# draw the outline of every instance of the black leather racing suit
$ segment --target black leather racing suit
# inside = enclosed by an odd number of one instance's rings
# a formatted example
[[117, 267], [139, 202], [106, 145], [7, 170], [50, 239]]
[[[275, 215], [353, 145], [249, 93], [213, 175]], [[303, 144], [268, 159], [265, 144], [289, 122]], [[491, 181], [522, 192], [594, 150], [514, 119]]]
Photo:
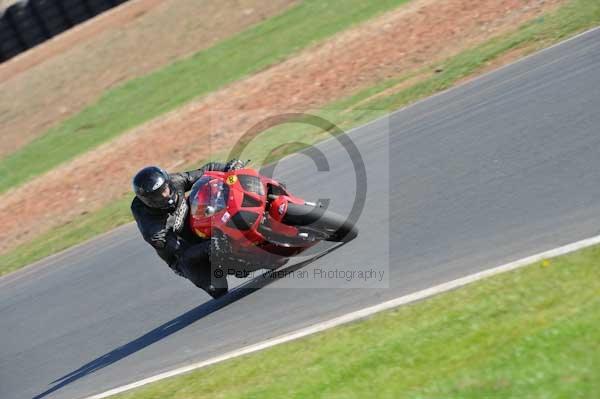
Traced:
[[149, 207], [136, 197], [132, 201], [131, 210], [142, 236], [156, 251], [159, 256], [177, 273], [185, 277], [214, 297], [219, 296], [227, 291], [227, 278], [216, 278], [212, 276], [210, 264], [210, 241], [202, 239], [191, 231], [187, 222], [189, 207], [185, 197], [185, 192], [189, 191], [194, 183], [207, 171], [227, 171], [227, 164], [213, 162], [207, 164], [196, 170], [180, 173], [169, 174], [173, 187], [177, 192], [177, 205], [172, 209], [158, 209]]

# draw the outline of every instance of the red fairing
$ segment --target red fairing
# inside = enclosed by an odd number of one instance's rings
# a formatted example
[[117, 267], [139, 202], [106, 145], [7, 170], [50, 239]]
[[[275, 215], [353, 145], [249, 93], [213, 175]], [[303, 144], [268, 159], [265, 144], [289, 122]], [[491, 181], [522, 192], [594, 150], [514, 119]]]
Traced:
[[287, 205], [288, 201], [285, 196], [279, 196], [276, 200], [272, 201], [269, 213], [271, 217], [275, 220], [279, 222], [283, 219], [287, 210]]
[[302, 241], [298, 228], [282, 223], [289, 202], [300, 204], [305, 204], [304, 200], [289, 194], [285, 188], [276, 181], [261, 175], [254, 169], [247, 168], [228, 172], [208, 172], [194, 184], [188, 199], [190, 206], [189, 224], [192, 230], [200, 237], [209, 238], [218, 232], [228, 237], [233, 251], [246, 259], [252, 253], [263, 258], [265, 251], [279, 251], [290, 256], [298, 253], [316, 244], [316, 241]]

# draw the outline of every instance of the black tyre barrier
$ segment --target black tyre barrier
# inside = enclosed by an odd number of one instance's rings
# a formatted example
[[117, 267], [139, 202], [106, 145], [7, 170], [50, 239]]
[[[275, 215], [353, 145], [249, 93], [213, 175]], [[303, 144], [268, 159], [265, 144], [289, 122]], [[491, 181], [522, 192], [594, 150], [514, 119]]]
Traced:
[[30, 0], [29, 3], [41, 22], [44, 29], [49, 36], [55, 36], [70, 28], [73, 25], [66, 19], [62, 9], [55, 0]]
[[7, 60], [18, 54], [26, 49], [22, 43], [17, 35], [16, 31], [10, 22], [5, 16], [4, 13], [0, 13], [0, 62]]
[[112, 1], [108, 0], [85, 0], [89, 8], [93, 15], [97, 15], [110, 9], [114, 7], [114, 3]]
[[87, 20], [92, 17], [92, 14], [86, 3], [82, 0], [58, 0], [58, 2], [62, 7], [65, 17], [72, 25], [76, 25], [86, 21]]
[[5, 11], [0, 11], [0, 62], [3, 62], [26, 50], [39, 44], [51, 37], [58, 35], [66, 30], [118, 5], [124, 3], [129, 0], [21, 0], [9, 6]]
[[50, 37], [44, 30], [41, 23], [33, 11], [33, 9], [27, 1], [20, 1], [15, 3], [7, 8], [5, 15], [11, 22], [23, 44], [28, 48], [36, 46], [46, 40]]

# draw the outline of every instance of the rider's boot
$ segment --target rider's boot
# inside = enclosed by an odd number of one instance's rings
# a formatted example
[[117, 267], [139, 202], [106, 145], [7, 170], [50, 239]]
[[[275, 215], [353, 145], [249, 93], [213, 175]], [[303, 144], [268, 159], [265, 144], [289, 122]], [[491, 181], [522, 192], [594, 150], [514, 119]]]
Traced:
[[222, 287], [218, 288], [211, 284], [211, 285], [206, 288], [206, 292], [214, 299], [217, 299], [223, 296], [228, 293], [228, 288], [226, 287]]

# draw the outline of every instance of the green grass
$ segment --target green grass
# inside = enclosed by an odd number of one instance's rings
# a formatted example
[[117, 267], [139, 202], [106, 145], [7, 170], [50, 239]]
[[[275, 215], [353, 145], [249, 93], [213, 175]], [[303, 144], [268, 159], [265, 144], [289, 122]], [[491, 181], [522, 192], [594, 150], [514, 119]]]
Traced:
[[340, 327], [299, 340], [146, 386], [111, 398], [119, 399], [270, 398], [473, 398], [592, 398], [600, 396], [600, 281], [598, 274], [600, 263], [600, 247], [595, 247], [549, 261], [548, 267], [541, 263], [488, 279], [431, 299], [377, 315], [367, 320]]
[[134, 79], [106, 93], [99, 101], [12, 154], [0, 160], [0, 193], [18, 185], [132, 128], [178, 107], [194, 98], [215, 90], [227, 84], [282, 60], [305, 47], [385, 11], [403, 4], [409, 0], [382, 0], [374, 1], [352, 0], [338, 0], [331, 2], [316, 0], [306, 0], [282, 14], [274, 17], [208, 49], [141, 78]]
[[[362, 124], [421, 98], [450, 87], [462, 78], [475, 74], [489, 62], [513, 49], [524, 47], [531, 51], [549, 45], [600, 23], [600, 0], [572, 0], [555, 12], [519, 27], [513, 32], [491, 40], [485, 44], [464, 52], [441, 63], [432, 64], [425, 67], [420, 71], [412, 71], [403, 76], [381, 82], [374, 86], [331, 104], [316, 113], [335, 123], [345, 129]], [[101, 211], [80, 217], [69, 225], [64, 226], [2, 255], [0, 266], [0, 276], [63, 249], [93, 237], [94, 235], [131, 220], [127, 200], [123, 200]], [[300, 141], [307, 146], [329, 137], [329, 134], [301, 125], [287, 125], [289, 126], [271, 129], [250, 145], [244, 156], [254, 160], [256, 165], [268, 163], [287, 154], [300, 150], [301, 146], [283, 146], [273, 154], [268, 154], [271, 150], [289, 142]], [[371, 97], [421, 73], [426, 73], [425, 78], [406, 88], [375, 98]], [[227, 154], [216, 154], [214, 159], [223, 159]], [[442, 72], [433, 74], [433, 71], [441, 68]]]

